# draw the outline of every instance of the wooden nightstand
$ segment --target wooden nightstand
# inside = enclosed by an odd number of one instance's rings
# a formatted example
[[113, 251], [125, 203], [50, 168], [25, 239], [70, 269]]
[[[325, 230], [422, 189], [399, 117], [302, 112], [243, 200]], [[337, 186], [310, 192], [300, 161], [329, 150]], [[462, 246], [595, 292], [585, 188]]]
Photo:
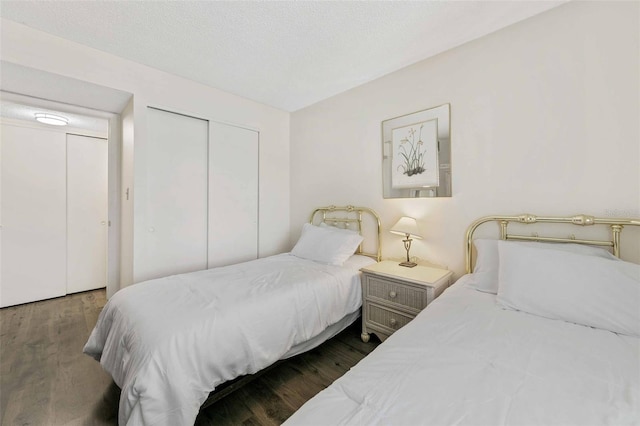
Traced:
[[369, 333], [374, 333], [383, 341], [397, 330], [407, 324], [423, 309], [445, 290], [450, 284], [452, 272], [447, 270], [419, 265], [412, 268], [399, 266], [397, 261], [384, 261], [361, 269], [363, 274], [362, 279], [363, 308], [362, 319], [362, 342], [368, 342], [370, 337]]

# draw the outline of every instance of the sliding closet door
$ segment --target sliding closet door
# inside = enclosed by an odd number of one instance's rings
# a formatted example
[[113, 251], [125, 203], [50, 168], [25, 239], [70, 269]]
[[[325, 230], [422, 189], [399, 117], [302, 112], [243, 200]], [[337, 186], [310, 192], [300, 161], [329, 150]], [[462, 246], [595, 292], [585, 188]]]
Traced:
[[0, 137], [1, 177], [1, 215], [2, 225], [1, 236], [0, 307], [8, 306], [60, 296], [66, 294], [66, 209], [65, 134], [24, 127], [2, 124]]
[[258, 255], [258, 148], [259, 136], [258, 132], [224, 124], [211, 122], [209, 181], [209, 268], [256, 259]]
[[140, 202], [145, 204], [145, 238], [143, 243], [142, 260], [139, 264], [137, 275], [139, 280], [204, 269], [207, 267], [207, 203], [208, 121], [152, 108], [148, 108], [147, 171], [147, 184], [146, 193]]
[[107, 189], [108, 145], [107, 139], [68, 134], [67, 139], [67, 293], [72, 293], [106, 287], [107, 271], [107, 243], [108, 221]]

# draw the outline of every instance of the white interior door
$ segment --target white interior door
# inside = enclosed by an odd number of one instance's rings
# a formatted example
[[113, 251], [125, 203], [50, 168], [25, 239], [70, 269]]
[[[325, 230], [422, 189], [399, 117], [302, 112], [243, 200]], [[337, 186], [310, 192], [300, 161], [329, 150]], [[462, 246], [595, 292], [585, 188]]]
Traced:
[[179, 273], [207, 269], [207, 211], [208, 121], [148, 107], [147, 174], [146, 198], [139, 201], [145, 204], [145, 238], [140, 243], [142, 248], [141, 261], [137, 262], [136, 273], [138, 281]]
[[247, 261], [258, 258], [258, 210], [259, 132], [224, 124], [211, 122], [209, 158], [209, 211], [208, 264], [209, 268]]
[[108, 198], [107, 194], [108, 182], [108, 139], [68, 134], [67, 139], [67, 294], [106, 287], [107, 273]]
[[60, 296], [66, 294], [66, 209], [65, 134], [32, 128], [4, 124], [0, 125], [1, 201], [0, 212], [2, 220], [0, 274], [0, 306], [3, 307]]

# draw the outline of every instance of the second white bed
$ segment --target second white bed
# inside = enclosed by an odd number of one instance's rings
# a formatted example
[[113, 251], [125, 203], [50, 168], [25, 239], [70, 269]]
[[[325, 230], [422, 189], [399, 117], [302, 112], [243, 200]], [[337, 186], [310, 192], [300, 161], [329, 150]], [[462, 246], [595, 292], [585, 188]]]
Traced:
[[640, 425], [640, 339], [607, 331], [501, 308], [496, 302], [496, 295], [481, 292], [466, 285], [470, 276], [464, 276], [409, 324], [394, 334], [349, 372], [306, 404], [286, 422], [290, 425], [534, 425]]
[[255, 373], [276, 361], [309, 349], [337, 332], [356, 316], [361, 303], [360, 268], [375, 262], [366, 256], [353, 256], [342, 266], [332, 266], [283, 254], [237, 265], [157, 279], [129, 287], [115, 294], [105, 307], [83, 351], [98, 360], [122, 390], [120, 404], [119, 425], [192, 425], [201, 405], [216, 386], [241, 375]]

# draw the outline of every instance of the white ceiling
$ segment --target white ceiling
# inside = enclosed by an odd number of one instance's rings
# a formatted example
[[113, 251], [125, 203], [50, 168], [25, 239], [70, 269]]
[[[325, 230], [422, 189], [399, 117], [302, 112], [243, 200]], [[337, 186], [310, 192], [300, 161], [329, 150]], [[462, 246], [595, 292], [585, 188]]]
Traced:
[[475, 1], [140, 1], [4, 1], [0, 2], [0, 15], [4, 18], [122, 57], [288, 111], [294, 111], [562, 4], [566, 0]]
[[68, 127], [60, 127], [61, 130], [73, 129], [90, 131], [95, 134], [108, 135], [109, 117], [121, 112], [130, 100], [131, 94], [117, 90], [27, 67], [0, 60], [0, 117], [11, 119], [28, 121], [37, 126], [34, 116], [36, 112], [50, 113], [68, 118], [69, 122]]
[[132, 95], [122, 91], [59, 75], [19, 65], [5, 61], [0, 61], [1, 76], [0, 81], [0, 89], [5, 92], [20, 94], [41, 99], [49, 99], [70, 105], [80, 106], [98, 111], [104, 111], [114, 113], [120, 113], [128, 103]]
[[[72, 113], [53, 108], [46, 108], [25, 104], [7, 101], [3, 99], [0, 103], [0, 116], [4, 118], [26, 121], [35, 125], [39, 125], [35, 120], [35, 112], [48, 113], [64, 117], [68, 119], [68, 126], [62, 127], [56, 126], [53, 128], [62, 129], [72, 128], [75, 129], [87, 130], [108, 135], [108, 119]], [[43, 124], [42, 126], [49, 126]]]

